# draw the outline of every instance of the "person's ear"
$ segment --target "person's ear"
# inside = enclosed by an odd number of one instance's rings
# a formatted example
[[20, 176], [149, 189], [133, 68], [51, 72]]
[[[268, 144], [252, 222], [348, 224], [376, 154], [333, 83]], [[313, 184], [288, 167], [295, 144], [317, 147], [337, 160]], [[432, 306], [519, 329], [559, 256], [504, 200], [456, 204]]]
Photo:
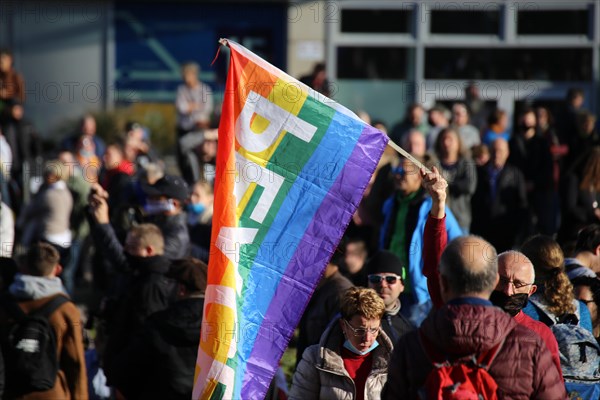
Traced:
[[150, 245], [149, 245], [145, 247], [145, 250], [148, 257], [156, 255], [154, 247]]
[[63, 267], [59, 264], [56, 264], [56, 265], [52, 271], [54, 276], [56, 276], [56, 277], [61, 275], [63, 271]]
[[530, 296], [534, 294], [537, 290], [537, 285], [533, 284], [530, 290], [528, 295]]

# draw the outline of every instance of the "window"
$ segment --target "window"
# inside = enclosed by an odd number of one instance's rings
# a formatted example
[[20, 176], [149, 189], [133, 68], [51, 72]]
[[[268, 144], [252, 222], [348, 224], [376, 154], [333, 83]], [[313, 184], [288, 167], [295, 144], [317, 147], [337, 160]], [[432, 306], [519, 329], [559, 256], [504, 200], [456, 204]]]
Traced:
[[341, 31], [347, 33], [410, 33], [412, 30], [412, 10], [397, 10], [343, 9], [341, 16]]
[[509, 48], [492, 49], [488, 48], [427, 48], [425, 54], [425, 79], [468, 79], [499, 80], [542, 80], [565, 81], [583, 81], [592, 79], [592, 50], [587, 48], [559, 48], [537, 49]]
[[409, 55], [413, 51], [406, 48], [388, 47], [338, 47], [337, 52], [337, 77], [340, 79], [394, 79], [398, 80], [407, 78], [407, 65], [409, 61]]
[[590, 21], [588, 14], [588, 10], [545, 10], [541, 11], [535, 10], [524, 10], [518, 12], [517, 25], [517, 33], [524, 35], [557, 35], [570, 34], [587, 35], [589, 30], [588, 25]]
[[431, 33], [436, 34], [498, 34], [499, 30], [499, 13], [497, 10], [487, 11], [455, 10], [431, 10]]

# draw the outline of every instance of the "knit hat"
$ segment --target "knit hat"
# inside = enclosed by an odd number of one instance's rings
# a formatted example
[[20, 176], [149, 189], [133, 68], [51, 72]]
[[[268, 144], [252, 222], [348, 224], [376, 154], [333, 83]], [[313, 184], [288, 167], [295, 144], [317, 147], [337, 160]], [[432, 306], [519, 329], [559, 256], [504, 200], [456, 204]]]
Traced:
[[395, 274], [399, 276], [404, 276], [403, 271], [404, 268], [400, 259], [393, 253], [389, 251], [385, 250], [379, 250], [368, 260], [365, 267], [368, 274], [391, 273]]

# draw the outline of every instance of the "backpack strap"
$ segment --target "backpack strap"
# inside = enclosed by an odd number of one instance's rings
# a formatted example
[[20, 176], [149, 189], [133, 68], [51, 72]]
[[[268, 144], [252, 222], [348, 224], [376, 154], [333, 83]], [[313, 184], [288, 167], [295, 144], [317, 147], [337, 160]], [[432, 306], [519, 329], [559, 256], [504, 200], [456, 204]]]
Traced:
[[70, 301], [70, 299], [62, 295], [57, 295], [49, 301], [43, 306], [38, 309], [33, 311], [29, 314], [25, 313], [14, 298], [10, 296], [4, 296], [0, 302], [5, 305], [8, 312], [14, 317], [17, 322], [24, 320], [28, 315], [32, 315], [41, 316], [48, 319], [51, 314], [59, 307], [63, 304]]
[[547, 307], [540, 302], [537, 298], [538, 297], [534, 295], [530, 296], [528, 301], [533, 304], [536, 309], [540, 312], [540, 321], [545, 323], [547, 326], [551, 326], [557, 324], [557, 319], [555, 315], [547, 309]]
[[490, 349], [480, 354], [476, 360], [476, 364], [481, 368], [485, 369], [487, 371], [499, 353], [505, 342], [506, 338], [505, 336], [502, 340]]
[[547, 306], [540, 302], [535, 296], [531, 296], [529, 300], [534, 306], [537, 310], [541, 311], [540, 320], [550, 327], [556, 324], [561, 323], [567, 323], [573, 325], [578, 325], [581, 320], [580, 307], [580, 301], [576, 299], [576, 308], [575, 313], [569, 313], [562, 315], [558, 317], [549, 310], [548, 310]]
[[37, 309], [30, 313], [30, 315], [42, 316], [47, 319], [49, 318], [51, 314], [63, 304], [68, 302], [71, 300], [65, 296], [61, 295], [58, 295], [54, 297], [43, 306]]

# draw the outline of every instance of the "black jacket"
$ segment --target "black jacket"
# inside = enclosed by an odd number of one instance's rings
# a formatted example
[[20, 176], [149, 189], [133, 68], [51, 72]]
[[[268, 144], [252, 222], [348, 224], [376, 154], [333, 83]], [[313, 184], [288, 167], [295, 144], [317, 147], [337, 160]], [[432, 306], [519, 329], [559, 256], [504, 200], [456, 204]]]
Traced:
[[189, 298], [175, 302], [168, 308], [151, 315], [146, 322], [143, 329], [126, 351], [120, 354], [116, 360], [112, 381], [124, 396], [128, 399], [190, 399], [192, 395], [194, 372], [199, 341], [204, 299], [200, 298]]
[[381, 321], [381, 327], [390, 339], [393, 345], [405, 334], [415, 329], [411, 322], [398, 312], [396, 315], [392, 315], [385, 313]]
[[126, 277], [124, 294], [116, 300], [112, 312], [108, 313], [107, 318], [109, 339], [107, 344], [105, 358], [105, 370], [108, 380], [112, 383], [112, 373], [115, 366], [114, 359], [132, 343], [132, 338], [141, 331], [147, 318], [154, 313], [166, 309], [175, 299], [177, 285], [175, 281], [165, 276], [171, 262], [163, 256], [155, 256], [144, 258], [130, 258], [129, 265], [132, 271]]

